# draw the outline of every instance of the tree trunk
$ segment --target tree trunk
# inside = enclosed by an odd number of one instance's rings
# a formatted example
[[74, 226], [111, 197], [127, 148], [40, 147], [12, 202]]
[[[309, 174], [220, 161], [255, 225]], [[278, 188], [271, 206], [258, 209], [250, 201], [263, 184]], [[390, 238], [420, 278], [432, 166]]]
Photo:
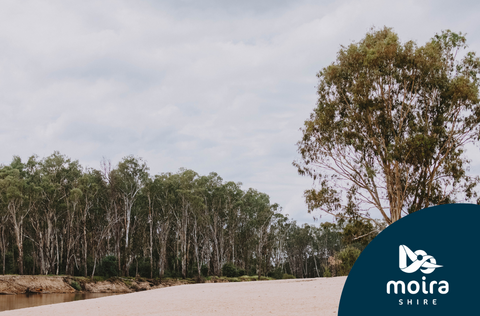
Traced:
[[158, 235], [159, 239], [159, 263], [158, 261], [159, 277], [161, 278], [164, 276], [166, 260], [167, 244], [168, 235], [170, 227], [170, 221], [169, 219], [159, 225], [160, 230]]
[[150, 237], [149, 235], [150, 241], [150, 255], [150, 278], [153, 279], [153, 222], [151, 212], [149, 215], [149, 219]]
[[6, 257], [6, 247], [5, 243], [4, 226], [2, 226], [0, 227], [1, 233], [1, 243], [3, 259], [3, 269], [2, 274], [5, 275], [5, 271]]
[[15, 241], [18, 249], [19, 254], [18, 259], [19, 275], [23, 275], [23, 246], [23, 237], [22, 226], [22, 222], [21, 220], [18, 224], [15, 216], [13, 216], [12, 219], [14, 226]]
[[[87, 277], [88, 272], [87, 269], [87, 249], [88, 251], [87, 244], [87, 237], [86, 224], [87, 212], [88, 211], [84, 210], [83, 223], [83, 246], [84, 254], [83, 258], [84, 262], [84, 277]], [[92, 273], [92, 277], [93, 279], [93, 275]]]

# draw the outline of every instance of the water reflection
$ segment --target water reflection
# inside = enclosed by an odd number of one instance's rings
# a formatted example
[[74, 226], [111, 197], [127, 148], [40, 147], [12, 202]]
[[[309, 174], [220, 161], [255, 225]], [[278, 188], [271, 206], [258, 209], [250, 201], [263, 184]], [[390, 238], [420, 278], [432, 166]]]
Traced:
[[60, 303], [73, 301], [80, 300], [96, 298], [113, 295], [115, 295], [118, 293], [69, 293], [65, 294], [29, 294], [7, 295], [0, 295], [0, 311], [10, 310], [44, 305]]

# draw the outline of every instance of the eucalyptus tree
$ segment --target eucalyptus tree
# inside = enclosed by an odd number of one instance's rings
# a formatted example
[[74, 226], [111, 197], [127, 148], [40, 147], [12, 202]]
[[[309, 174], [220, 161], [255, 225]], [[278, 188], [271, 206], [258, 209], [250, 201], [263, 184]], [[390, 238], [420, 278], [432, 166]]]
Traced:
[[61, 240], [60, 252], [62, 252], [63, 247], [66, 246], [65, 261], [65, 272], [68, 274], [73, 274], [73, 267], [72, 262], [76, 261], [76, 254], [81, 236], [80, 229], [80, 216], [79, 216], [83, 195], [82, 191], [78, 187], [78, 183], [74, 183], [72, 187], [69, 191], [65, 200], [66, 210], [66, 214], [62, 221], [63, 225], [61, 227], [63, 237]]
[[[120, 219], [116, 207], [115, 193], [113, 193], [103, 180], [104, 180], [103, 174], [97, 171], [93, 171], [93, 173], [85, 179], [88, 188], [86, 189], [85, 202], [84, 206], [86, 209], [88, 201], [95, 201], [90, 209], [86, 213], [87, 240], [86, 245], [90, 244], [89, 250], [93, 258], [93, 263], [91, 278], [94, 278], [98, 261], [107, 256], [116, 255], [118, 263], [117, 271], [120, 271], [120, 241], [117, 242], [115, 235], [121, 237], [121, 232], [114, 229], [122, 226], [119, 223]], [[111, 242], [112, 237], [115, 239], [113, 252], [111, 249]], [[87, 195], [94, 198], [87, 201]], [[86, 246], [83, 251], [87, 251]]]
[[230, 262], [235, 263], [237, 258], [236, 257], [236, 246], [238, 231], [238, 227], [240, 219], [240, 214], [242, 211], [243, 199], [244, 193], [241, 189], [241, 183], [237, 182], [237, 183], [231, 181], [223, 184], [222, 189], [225, 200], [224, 204], [225, 206], [225, 210], [226, 232], [228, 240], [228, 247], [226, 255], [226, 260]]
[[225, 221], [225, 210], [226, 202], [223, 189], [223, 179], [216, 173], [213, 172], [206, 176], [201, 177], [198, 182], [201, 189], [200, 193], [202, 197], [206, 232], [207, 233], [212, 244], [212, 259], [213, 275], [221, 275], [221, 268], [224, 261], [224, 233], [223, 229]]
[[466, 41], [464, 35], [447, 31], [437, 34], [422, 47], [411, 41], [401, 43], [396, 33], [386, 27], [379, 30], [372, 30], [360, 41], [341, 48], [335, 61], [317, 74], [319, 80], [317, 106], [304, 125], [302, 138], [297, 145], [302, 160], [294, 162], [300, 174], [312, 176], [319, 186], [304, 192], [310, 211], [317, 209], [337, 215], [343, 211], [344, 204], [341, 192], [345, 190], [354, 194], [356, 203], [361, 206], [358, 210], [362, 217], [369, 218], [367, 210], [372, 207], [380, 212], [388, 225], [405, 215], [429, 206], [453, 202], [460, 198], [472, 199], [476, 196], [474, 189], [479, 179], [466, 176], [468, 162], [462, 151], [466, 143], [478, 141], [480, 117], [479, 93], [480, 61], [473, 52], [464, 52]]
[[[80, 209], [81, 216], [80, 220], [82, 228], [82, 246], [83, 254], [82, 258], [84, 270], [84, 276], [86, 277], [88, 273], [87, 268], [88, 264], [87, 262], [88, 252], [87, 227], [90, 214], [93, 208], [99, 206], [100, 192], [104, 186], [101, 172], [97, 170], [89, 168], [90, 169], [85, 169], [77, 183], [77, 187], [71, 191], [71, 196], [81, 198], [81, 211]], [[104, 237], [103, 230], [100, 236]]]
[[157, 237], [158, 243], [158, 253], [159, 257], [158, 262], [158, 269], [160, 278], [164, 276], [167, 260], [167, 245], [168, 237], [170, 233], [173, 220], [173, 212], [176, 202], [176, 192], [177, 188], [171, 173], [165, 173], [156, 176], [153, 183], [156, 202], [156, 208], [157, 212], [152, 216], [154, 223], [155, 236]]
[[24, 166], [19, 157], [14, 157], [10, 166], [3, 166], [0, 170], [0, 197], [4, 208], [7, 210], [8, 218], [12, 226], [15, 238], [15, 242], [18, 250], [18, 262], [19, 274], [23, 275], [23, 260], [24, 224], [24, 220], [30, 210], [26, 192], [27, 188], [27, 185], [25, 177]]
[[149, 231], [148, 242], [148, 247], [150, 263], [150, 278], [153, 278], [153, 256], [154, 240], [153, 236], [154, 228], [154, 224], [157, 211], [156, 212], [157, 206], [156, 208], [157, 200], [157, 193], [156, 191], [157, 187], [153, 179], [147, 177], [144, 187], [143, 191], [143, 195], [146, 201], [147, 218], [147, 222]]
[[81, 168], [78, 161], [74, 161], [58, 152], [54, 152], [52, 155], [43, 159], [38, 163], [39, 181], [39, 185], [41, 189], [41, 207], [43, 214], [34, 218], [34, 226], [37, 234], [40, 238], [38, 242], [40, 253], [42, 273], [58, 273], [60, 266], [60, 249], [58, 240], [61, 230], [59, 226], [65, 213], [66, 201], [69, 192], [72, 187], [73, 183], [81, 174]]
[[121, 194], [119, 188], [120, 178], [117, 174], [116, 170], [112, 166], [111, 161], [104, 159], [100, 162], [101, 168], [100, 172], [103, 180], [100, 183], [101, 187], [100, 188], [99, 202], [105, 211], [105, 217], [109, 225], [107, 225], [110, 229], [110, 234], [107, 234], [107, 249], [108, 251], [113, 238], [114, 249], [113, 251], [116, 257], [117, 267], [117, 271], [122, 271], [121, 265], [122, 259], [122, 251], [121, 247], [124, 229], [124, 218], [122, 210], [122, 203]]
[[288, 217], [280, 213], [275, 214], [276, 220], [272, 226], [272, 230], [275, 237], [273, 242], [272, 249], [272, 259], [273, 263], [276, 268], [281, 268], [282, 271], [284, 271], [284, 265], [286, 262], [287, 257], [286, 252], [286, 245], [289, 232], [291, 226], [296, 225], [296, 221], [290, 221]]
[[276, 204], [270, 205], [269, 196], [264, 193], [261, 193], [256, 190], [250, 188], [244, 195], [244, 210], [248, 219], [248, 224], [253, 234], [252, 235], [255, 241], [255, 252], [257, 264], [257, 273], [260, 278], [262, 271], [262, 259], [263, 249], [268, 239], [268, 234], [273, 216], [278, 210], [278, 205]]
[[307, 261], [307, 250], [308, 246], [312, 244], [312, 240], [311, 227], [305, 224], [301, 227], [294, 224], [290, 228], [289, 233], [287, 237], [286, 250], [288, 258], [289, 264], [290, 269], [295, 276], [300, 277], [305, 277], [306, 275], [307, 269], [306, 265]]
[[179, 247], [177, 247], [177, 257], [180, 258], [182, 275], [185, 279], [187, 273], [188, 239], [188, 230], [192, 215], [200, 208], [201, 202], [201, 198], [198, 194], [198, 191], [196, 187], [196, 181], [198, 177], [198, 174], [192, 170], [181, 169], [179, 173], [173, 176], [177, 186], [176, 193], [176, 198], [177, 202], [172, 213], [175, 219], [176, 226], [175, 230]]
[[122, 159], [114, 171], [117, 178], [118, 176], [118, 188], [123, 203], [124, 215], [125, 247], [125, 273], [128, 277], [128, 272], [133, 259], [131, 252], [131, 244], [130, 239], [131, 231], [135, 224], [135, 217], [132, 217], [132, 210], [135, 202], [140, 191], [143, 187], [148, 178], [148, 168], [145, 162], [140, 158], [136, 158], [132, 156], [127, 156]]
[[197, 275], [201, 276], [201, 268], [204, 261], [204, 253], [209, 244], [208, 236], [206, 226], [207, 222], [203, 212], [204, 206], [200, 197], [198, 197], [193, 201], [195, 204], [192, 211], [190, 220], [191, 224], [190, 233], [191, 237], [190, 237], [193, 248], [194, 255], [197, 271]]
[[8, 213], [5, 207], [1, 207], [3, 208], [0, 208], [0, 249], [2, 253], [2, 274], [5, 275], [6, 267], [6, 255], [8, 244], [8, 242], [7, 237], [5, 232], [7, 224], [8, 218]]

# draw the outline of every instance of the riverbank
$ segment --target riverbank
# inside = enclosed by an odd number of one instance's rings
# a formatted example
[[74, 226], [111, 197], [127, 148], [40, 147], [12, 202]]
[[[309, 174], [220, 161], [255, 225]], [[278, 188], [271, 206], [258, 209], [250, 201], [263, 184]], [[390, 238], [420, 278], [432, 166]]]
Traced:
[[[115, 277], [106, 279], [102, 277], [89, 278], [81, 277], [64, 276], [24, 275], [0, 275], [0, 295], [31, 294], [35, 293], [40, 294], [49, 294], [72, 293], [78, 292], [85, 293], [130, 293], [179, 285], [194, 284], [199, 282], [204, 283], [217, 283], [236, 282], [255, 281], [259, 278], [255, 276], [245, 276], [236, 278], [216, 277], [202, 278], [198, 280], [192, 279], [174, 279], [170, 278], [156, 279]], [[266, 280], [268, 278], [261, 278]]]
[[160, 280], [150, 280], [139, 278], [112, 278], [106, 279], [97, 277], [93, 279], [80, 277], [63, 276], [23, 275], [5, 275], [0, 277], [0, 294], [6, 295], [23, 294], [53, 294], [81, 292], [86, 293], [129, 293], [154, 289], [183, 284], [188, 284], [190, 280], [165, 279], [160, 282]]
[[96, 299], [49, 305], [2, 312], [2, 316], [13, 315], [19, 316], [30, 315], [48, 316], [55, 315], [81, 316], [86, 315], [156, 315], [160, 314], [171, 315], [259, 315], [336, 315], [341, 294], [346, 277], [337, 277], [333, 278], [297, 279], [256, 282], [233, 282], [217, 284], [192, 284], [181, 286], [169, 287], [134, 293], [104, 297]]

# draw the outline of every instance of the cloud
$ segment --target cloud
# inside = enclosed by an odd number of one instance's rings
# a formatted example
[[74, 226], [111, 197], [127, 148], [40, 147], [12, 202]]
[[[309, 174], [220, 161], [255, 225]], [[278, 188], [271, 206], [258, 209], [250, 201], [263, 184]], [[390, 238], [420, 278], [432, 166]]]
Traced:
[[[299, 129], [315, 105], [316, 72], [333, 61], [340, 46], [359, 40], [371, 26], [393, 26], [403, 40], [417, 40], [420, 45], [441, 30], [448, 28], [469, 33], [470, 48], [480, 49], [480, 40], [476, 32], [479, 25], [473, 8], [452, 2], [378, 1], [213, 1], [64, 1], [30, 2], [4, 1], [0, 6], [0, 107], [2, 114], [0, 118], [0, 162], [8, 163], [14, 154], [25, 158], [34, 153], [46, 157], [56, 149], [90, 167], [98, 167], [103, 156], [117, 162], [124, 156], [132, 154], [146, 158], [152, 173], [175, 171], [182, 166], [204, 174], [214, 171], [227, 180], [244, 182], [244, 188], [253, 187], [270, 195], [271, 201], [279, 203], [290, 216], [301, 222], [311, 221], [302, 197], [303, 191], [311, 186], [311, 179], [299, 177], [291, 163], [297, 156], [295, 143], [302, 137]], [[480, 165], [474, 163], [472, 170], [479, 170]]]

